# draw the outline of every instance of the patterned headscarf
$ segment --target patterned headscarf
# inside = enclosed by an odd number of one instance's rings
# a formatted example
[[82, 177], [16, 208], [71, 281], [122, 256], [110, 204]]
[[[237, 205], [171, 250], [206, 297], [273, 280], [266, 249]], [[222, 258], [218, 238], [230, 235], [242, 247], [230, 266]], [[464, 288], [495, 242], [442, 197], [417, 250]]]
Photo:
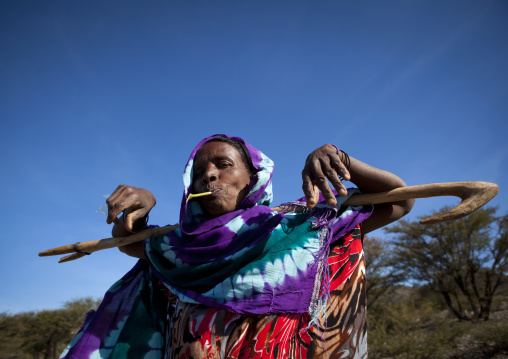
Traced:
[[[214, 229], [220, 228], [239, 216], [246, 219], [254, 214], [245, 212], [267, 213], [274, 213], [267, 208], [273, 199], [271, 179], [274, 167], [273, 161], [241, 138], [217, 134], [201, 140], [192, 152], [188, 161], [183, 175], [184, 189], [181, 206], [180, 217], [180, 227], [186, 236], [197, 236], [204, 235]], [[212, 219], [207, 219], [204, 214], [198, 201], [191, 201], [187, 202], [187, 197], [192, 192], [193, 179], [194, 175], [193, 170], [195, 157], [200, 148], [211, 140], [215, 139], [224, 137], [233, 139], [243, 144], [249, 153], [253, 166], [256, 171], [249, 184], [248, 193], [239, 206], [237, 210]], [[224, 228], [220, 233], [222, 238], [230, 236]]]

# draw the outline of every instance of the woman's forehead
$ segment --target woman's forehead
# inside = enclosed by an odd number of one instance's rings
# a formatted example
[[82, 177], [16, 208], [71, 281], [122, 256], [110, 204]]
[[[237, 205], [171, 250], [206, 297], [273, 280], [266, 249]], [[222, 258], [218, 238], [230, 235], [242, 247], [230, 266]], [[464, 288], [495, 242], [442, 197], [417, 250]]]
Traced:
[[201, 163], [224, 158], [228, 158], [239, 161], [242, 161], [241, 155], [235, 147], [225, 142], [213, 141], [214, 142], [209, 142], [203, 145], [197, 152], [194, 159], [194, 166]]

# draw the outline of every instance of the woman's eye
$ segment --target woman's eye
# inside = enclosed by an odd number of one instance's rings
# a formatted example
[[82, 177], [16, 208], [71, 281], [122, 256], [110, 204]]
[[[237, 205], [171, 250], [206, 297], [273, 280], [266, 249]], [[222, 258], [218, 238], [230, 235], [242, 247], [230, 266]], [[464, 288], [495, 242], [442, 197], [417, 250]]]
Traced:
[[232, 165], [228, 162], [222, 162], [218, 164], [218, 167], [221, 168], [226, 168]]

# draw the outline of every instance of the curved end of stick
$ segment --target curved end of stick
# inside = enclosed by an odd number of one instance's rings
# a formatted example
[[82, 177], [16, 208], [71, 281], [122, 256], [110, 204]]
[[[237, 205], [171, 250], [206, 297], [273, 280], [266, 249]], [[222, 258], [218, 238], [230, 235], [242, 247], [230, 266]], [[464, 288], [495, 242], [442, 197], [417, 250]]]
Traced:
[[74, 245], [66, 245], [64, 246], [58, 247], [50, 249], [43, 251], [38, 254], [40, 257], [58, 255], [63, 254], [67, 254], [76, 252], [75, 248], [74, 250]]
[[457, 206], [445, 212], [437, 214], [431, 217], [420, 220], [420, 224], [432, 224], [454, 220], [461, 218], [473, 212], [486, 204], [497, 195], [499, 188], [497, 184], [488, 182], [479, 182], [469, 182], [461, 189], [461, 193], [456, 195], [463, 199]]
[[63, 257], [59, 259], [58, 263], [62, 263], [70, 261], [81, 258], [82, 257], [86, 255], [85, 253], [74, 253], [68, 256]]

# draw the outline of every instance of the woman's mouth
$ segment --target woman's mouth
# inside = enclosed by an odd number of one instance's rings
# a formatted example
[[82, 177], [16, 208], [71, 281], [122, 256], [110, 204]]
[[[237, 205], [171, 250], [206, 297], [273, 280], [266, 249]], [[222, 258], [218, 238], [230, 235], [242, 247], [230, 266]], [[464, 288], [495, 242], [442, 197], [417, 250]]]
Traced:
[[212, 195], [217, 193], [217, 192], [221, 190], [220, 188], [216, 187], [209, 187], [211, 188], [207, 188], [209, 192], [212, 192]]

